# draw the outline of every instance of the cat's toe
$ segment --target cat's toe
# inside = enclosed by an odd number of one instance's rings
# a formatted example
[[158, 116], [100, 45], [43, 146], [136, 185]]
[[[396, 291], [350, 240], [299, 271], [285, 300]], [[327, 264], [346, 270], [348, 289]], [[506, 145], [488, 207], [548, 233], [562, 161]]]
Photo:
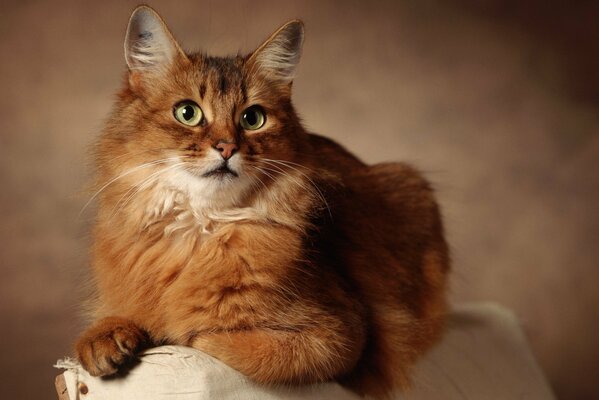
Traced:
[[84, 369], [88, 371], [92, 376], [107, 376], [112, 375], [118, 372], [120, 367], [135, 357], [136, 353], [146, 346], [147, 342], [145, 333], [130, 321], [121, 318], [111, 317], [100, 321], [89, 329], [79, 340], [76, 345], [76, 350], [77, 356]]
[[109, 336], [102, 338], [82, 338], [76, 345], [78, 358], [84, 369], [88, 371], [93, 376], [105, 376], [115, 374], [118, 370], [118, 366], [124, 362], [124, 357], [114, 342]]

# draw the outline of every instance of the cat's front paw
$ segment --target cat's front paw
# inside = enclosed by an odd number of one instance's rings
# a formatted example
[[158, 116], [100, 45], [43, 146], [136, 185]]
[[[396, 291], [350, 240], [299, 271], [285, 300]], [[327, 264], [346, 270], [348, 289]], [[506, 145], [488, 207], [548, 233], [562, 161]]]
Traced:
[[75, 346], [77, 357], [84, 368], [93, 376], [106, 376], [115, 374], [119, 368], [135, 357], [138, 352], [149, 345], [149, 341], [145, 332], [132, 322], [126, 319], [117, 317], [109, 317], [98, 321], [81, 336]]

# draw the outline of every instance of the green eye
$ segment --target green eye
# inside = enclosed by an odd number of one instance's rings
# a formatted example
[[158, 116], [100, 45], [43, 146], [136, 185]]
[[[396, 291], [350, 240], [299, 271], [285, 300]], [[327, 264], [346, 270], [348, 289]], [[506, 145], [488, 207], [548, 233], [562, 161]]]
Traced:
[[185, 125], [190, 126], [196, 126], [202, 121], [203, 117], [203, 113], [201, 109], [195, 102], [187, 100], [188, 101], [183, 101], [175, 105], [173, 112], [175, 118], [180, 122]]
[[243, 111], [241, 116], [240, 123], [241, 127], [247, 130], [256, 130], [260, 128], [265, 124], [266, 118], [265, 114], [263, 110], [260, 106], [252, 106]]

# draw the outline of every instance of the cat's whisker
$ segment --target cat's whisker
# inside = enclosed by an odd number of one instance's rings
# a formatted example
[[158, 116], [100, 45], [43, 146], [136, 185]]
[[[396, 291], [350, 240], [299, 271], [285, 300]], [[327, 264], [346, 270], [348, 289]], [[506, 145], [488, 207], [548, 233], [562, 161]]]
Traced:
[[[274, 168], [263, 167], [262, 168], [269, 171], [286, 177], [290, 179], [296, 184], [305, 190], [310, 193], [314, 193], [316, 191], [312, 187], [303, 182], [299, 179], [281, 168], [276, 166], [271, 166]], [[275, 179], [271, 177], [271, 179], [273, 179], [274, 180]], [[277, 169], [272, 169], [275, 168]]]
[[[161, 169], [151, 174], [140, 182], [130, 188], [119, 200], [114, 207], [109, 219], [110, 219], [124, 208], [125, 208], [130, 201], [140, 192], [152, 184], [158, 179], [160, 175], [179, 167], [185, 164], [184, 162], [180, 162]], [[122, 205], [118, 206], [122, 201]], [[125, 200], [125, 195], [127, 197]]]
[[122, 154], [111, 159], [106, 161], [107, 162], [112, 164], [113, 163], [117, 160], [124, 158], [122, 157], [127, 157], [131, 158], [131, 157], [151, 152], [163, 150], [159, 148], [149, 148], [151, 149], [147, 149], [133, 153], [128, 153]]
[[310, 176], [298, 169], [288, 164], [294, 164], [306, 169], [310, 171], [310, 169], [306, 167], [299, 164], [288, 161], [263, 158], [264, 159], [260, 159], [274, 168], [277, 164], [285, 166], [299, 173], [305, 177], [311, 184], [317, 192], [319, 197], [322, 201], [325, 206], [326, 207], [330, 217], [332, 218], [332, 213], [329, 205], [324, 195], [318, 186]]
[[296, 184], [301, 187], [305, 190], [310, 193], [313, 193], [313, 190], [294, 177], [290, 175], [285, 171], [281, 170], [277, 170], [263, 166], [257, 168], [259, 172], [270, 178], [273, 182], [277, 182], [274, 176], [266, 172], [266, 170], [270, 171], [270, 172], [285, 176], [289, 178]]
[[[264, 166], [260, 167], [256, 166], [251, 167], [256, 170], [261, 174], [269, 178], [271, 181], [276, 182], [276, 177], [266, 172]], [[288, 204], [285, 204], [282, 199], [281, 199], [277, 197], [271, 197], [270, 196], [269, 201], [274, 203], [280, 208], [288, 208]], [[269, 190], [267, 186], [260, 180], [265, 188], [265, 192]], [[307, 192], [311, 192], [311, 189], [307, 187], [304, 187]], [[279, 172], [277, 171], [271, 170], [271, 172]]]
[[[259, 174], [262, 174], [269, 177], [274, 182], [275, 180], [273, 176], [267, 175], [263, 169], [259, 167], [255, 166], [250, 166], [252, 169], [258, 171]], [[258, 177], [260, 176], [256, 176], [256, 179], [261, 183], [264, 188], [265, 192], [267, 192], [268, 188], [266, 184]], [[281, 202], [281, 200], [277, 198], [271, 199], [271, 201], [273, 201], [278, 205], [282, 207], [284, 206]]]
[[285, 165], [291, 168], [294, 166], [298, 168], [307, 172], [313, 173], [317, 172], [315, 170], [305, 165], [294, 162], [287, 160], [276, 159], [262, 158], [261, 160], [267, 161], [280, 164]]
[[[260, 179], [259, 175], [254, 176], [256, 177], [250, 176], [252, 183], [253, 186], [255, 183], [254, 179], [255, 179], [263, 186], [265, 190], [269, 190], [268, 189], [265, 183]], [[247, 166], [249, 167], [253, 170], [255, 170], [261, 173], [261, 171], [258, 167], [252, 166]]]
[[[158, 177], [156, 176], [152, 176], [147, 178], [141, 182], [137, 185], [131, 188], [122, 196], [114, 207], [109, 219], [111, 219], [123, 210], [135, 197], [138, 193], [146, 187], [150, 185], [155, 183]], [[158, 172], [160, 173], [167, 172], [162, 170]], [[132, 194], [127, 196], [127, 192]], [[159, 175], [158, 173], [155, 174]]]
[[112, 184], [121, 179], [131, 174], [140, 170], [151, 166], [170, 162], [171, 161], [175, 161], [180, 159], [183, 157], [171, 157], [163, 159], [150, 161], [129, 169], [125, 171], [116, 177], [112, 179], [105, 184], [88, 200], [79, 213], [79, 216], [81, 216], [85, 210], [92, 202], [97, 196]]
[[266, 172], [267, 170], [271, 171], [275, 171], [271, 169], [268, 169], [263, 167], [259, 169], [261, 170], [261, 172], [268, 177], [274, 182], [276, 182], [276, 178], [272, 175], [270, 173]]

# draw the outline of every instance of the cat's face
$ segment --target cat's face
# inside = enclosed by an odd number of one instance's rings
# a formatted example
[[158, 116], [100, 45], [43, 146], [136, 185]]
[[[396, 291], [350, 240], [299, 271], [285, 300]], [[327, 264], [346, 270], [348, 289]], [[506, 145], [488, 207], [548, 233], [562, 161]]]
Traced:
[[185, 55], [156, 13], [149, 8], [140, 7], [131, 16], [125, 45], [127, 62], [129, 67], [128, 86], [121, 98], [121, 105], [109, 124], [130, 156], [133, 164], [154, 163], [147, 171], [148, 179], [159, 180], [213, 201], [234, 201], [250, 188], [259, 185], [268, 186], [281, 172], [282, 162], [294, 160], [303, 132], [291, 105], [290, 94], [291, 82], [301, 49], [304, 29], [299, 21], [293, 21], [285, 25], [248, 57], [215, 58], [199, 54]]

